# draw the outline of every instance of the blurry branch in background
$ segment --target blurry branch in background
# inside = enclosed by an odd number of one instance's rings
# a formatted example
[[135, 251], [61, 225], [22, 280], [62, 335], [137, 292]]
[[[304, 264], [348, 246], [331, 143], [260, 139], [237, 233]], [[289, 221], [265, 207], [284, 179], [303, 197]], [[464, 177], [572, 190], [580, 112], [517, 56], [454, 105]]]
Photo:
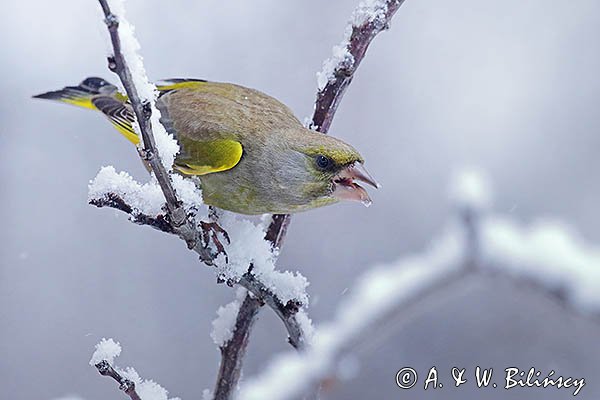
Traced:
[[[510, 219], [489, 215], [491, 192], [488, 183], [479, 171], [469, 170], [459, 175], [450, 188], [456, 211], [453, 223], [422, 253], [403, 258], [390, 265], [374, 266], [360, 277], [346, 299], [340, 304], [334, 320], [317, 328], [309, 349], [303, 353], [284, 353], [275, 357], [259, 376], [249, 379], [241, 388], [239, 398], [245, 400], [264, 399], [277, 400], [294, 399], [326, 383], [328, 388], [339, 379], [347, 379], [357, 374], [358, 365], [354, 357], [369, 350], [414, 319], [441, 304], [471, 281], [490, 271], [520, 285], [525, 282], [527, 286], [556, 301], [576, 313], [598, 316], [600, 311], [600, 293], [594, 289], [600, 278], [600, 250], [581, 241], [576, 234], [562, 224], [545, 222], [526, 228], [520, 227]], [[395, 377], [407, 385], [413, 377], [408, 374]]]

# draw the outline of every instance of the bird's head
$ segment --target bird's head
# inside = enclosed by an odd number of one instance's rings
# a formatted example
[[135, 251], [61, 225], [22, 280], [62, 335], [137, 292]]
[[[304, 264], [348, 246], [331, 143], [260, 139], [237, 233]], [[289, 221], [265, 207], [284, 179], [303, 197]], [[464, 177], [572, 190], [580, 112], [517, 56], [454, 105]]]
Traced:
[[203, 197], [206, 203], [228, 210], [244, 214], [288, 214], [312, 209], [344, 200], [360, 201], [365, 205], [370, 205], [371, 200], [367, 192], [358, 182], [363, 182], [378, 188], [379, 186], [363, 167], [364, 159], [353, 147], [336, 138], [296, 126], [281, 130], [274, 134], [255, 133], [246, 137], [242, 144], [244, 152], [240, 161], [235, 167], [223, 172], [201, 175]]
[[304, 136], [305, 140], [298, 144], [295, 150], [302, 154], [308, 178], [304, 184], [305, 194], [314, 197], [316, 202], [330, 203], [339, 200], [345, 200], [358, 201], [367, 206], [371, 205], [371, 199], [366, 191], [358, 182], [363, 182], [378, 189], [379, 185], [364, 168], [364, 159], [352, 146], [334, 137], [307, 130]]

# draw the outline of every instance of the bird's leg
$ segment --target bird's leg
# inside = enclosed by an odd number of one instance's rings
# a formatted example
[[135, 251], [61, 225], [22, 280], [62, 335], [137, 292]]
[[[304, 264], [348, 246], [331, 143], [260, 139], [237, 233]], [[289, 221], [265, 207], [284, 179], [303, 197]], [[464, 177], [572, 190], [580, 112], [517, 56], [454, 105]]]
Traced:
[[218, 218], [221, 213], [219, 210], [211, 206], [209, 209], [209, 222], [200, 221], [200, 225], [202, 230], [202, 236], [204, 247], [208, 248], [212, 242], [217, 251], [216, 257], [220, 254], [224, 254], [226, 263], [228, 263], [228, 257], [222, 242], [219, 237], [220, 233], [229, 245], [230, 243], [230, 239], [228, 234], [218, 223]]

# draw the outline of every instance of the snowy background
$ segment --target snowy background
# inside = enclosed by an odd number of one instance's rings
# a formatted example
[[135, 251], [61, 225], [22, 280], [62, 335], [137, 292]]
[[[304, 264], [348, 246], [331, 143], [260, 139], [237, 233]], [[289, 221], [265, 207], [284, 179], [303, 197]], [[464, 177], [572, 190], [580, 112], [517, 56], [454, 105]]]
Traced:
[[[311, 316], [316, 322], [328, 320], [356, 277], [371, 265], [389, 262], [426, 246], [448, 219], [447, 184], [454, 170], [472, 164], [486, 170], [495, 187], [494, 210], [524, 222], [553, 217], [568, 221], [583, 239], [600, 244], [600, 171], [600, 118], [597, 111], [600, 100], [600, 3], [594, 0], [558, 1], [407, 0], [394, 19], [391, 30], [376, 38], [336, 116], [331, 133], [350, 142], [364, 154], [369, 170], [384, 186], [373, 193], [374, 205], [368, 209], [356, 204], [342, 204], [295, 216], [279, 264], [302, 272], [310, 280]], [[214, 384], [219, 355], [209, 335], [217, 308], [235, 298], [232, 289], [215, 283], [214, 273], [200, 264], [178, 239], [129, 223], [121, 212], [87, 206], [87, 185], [102, 165], [111, 164], [143, 180], [146, 174], [133, 148], [98, 115], [71, 107], [32, 100], [31, 95], [73, 84], [92, 74], [116, 80], [105, 67], [106, 33], [94, 1], [10, 2], [4, 5], [6, 18], [0, 26], [3, 43], [0, 112], [0, 183], [2, 200], [0, 238], [0, 379], [4, 397], [15, 399], [54, 399], [74, 393], [88, 400], [124, 397], [87, 363], [94, 346], [102, 337], [114, 337], [125, 347], [118, 363], [133, 366], [144, 376], [156, 379], [175, 396], [192, 400]], [[394, 383], [395, 372], [406, 365], [422, 371], [434, 365], [443, 371], [453, 366], [530, 367], [586, 379], [587, 385], [577, 398], [599, 398], [599, 320], [575, 315], [538, 292], [496, 276], [466, 280], [464, 287], [360, 358], [360, 375], [337, 386], [328, 398], [463, 398], [477, 395], [505, 399], [569, 399], [569, 389], [476, 391], [470, 386], [436, 392], [401, 392]], [[261, 89], [287, 103], [301, 119], [311, 114], [316, 84], [315, 74], [340, 38], [357, 0], [279, 2], [274, 0], [241, 1], [128, 1], [128, 17], [135, 25], [150, 78], [191, 77], [234, 82]], [[282, 326], [265, 308], [253, 333], [244, 375], [255, 375], [274, 353], [288, 348]]]

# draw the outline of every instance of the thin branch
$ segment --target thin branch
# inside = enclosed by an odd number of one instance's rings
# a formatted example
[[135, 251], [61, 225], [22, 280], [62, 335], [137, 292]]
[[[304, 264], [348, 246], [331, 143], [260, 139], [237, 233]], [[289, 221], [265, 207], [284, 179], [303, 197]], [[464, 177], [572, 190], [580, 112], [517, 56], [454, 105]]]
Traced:
[[404, 0], [388, 0], [382, 5], [383, 15], [368, 20], [357, 26], [353, 25], [351, 35], [346, 46], [354, 61], [350, 64], [341, 62], [334, 68], [334, 79], [329, 80], [325, 87], [317, 93], [316, 103], [311, 125], [318, 131], [327, 134], [338, 106], [347, 88], [353, 80], [355, 72], [363, 59], [371, 42], [380, 32], [389, 28], [390, 22], [395, 13], [404, 2]]
[[[375, 18], [367, 21], [357, 26], [352, 25], [352, 33], [345, 47], [354, 60], [350, 68], [346, 63], [339, 63], [334, 70], [334, 79], [328, 81], [324, 88], [318, 91], [311, 123], [311, 127], [322, 133], [327, 134], [339, 105], [347, 88], [353, 80], [355, 72], [362, 61], [371, 42], [380, 32], [388, 28], [391, 20], [395, 13], [404, 2], [404, 0], [387, 0], [383, 6], [385, 10], [383, 18]], [[271, 222], [267, 231], [267, 238], [274, 243], [274, 248], [280, 248], [292, 218], [289, 214], [277, 214], [272, 216]]]
[[302, 304], [296, 301], [290, 301], [284, 304], [275, 296], [271, 293], [271, 291], [267, 288], [250, 273], [245, 273], [240, 280], [239, 284], [251, 292], [271, 308], [282, 321], [288, 332], [288, 341], [295, 349], [302, 349], [305, 345], [304, 333], [298, 321], [296, 320], [295, 315], [302, 306]]
[[[238, 282], [226, 282], [231, 286], [238, 284], [248, 290], [255, 297], [270, 307], [283, 322], [289, 336], [288, 341], [296, 348], [301, 348], [304, 342], [302, 330], [299, 324], [294, 317], [295, 313], [304, 305], [300, 302], [294, 299], [287, 302], [281, 301], [274, 293], [250, 272], [246, 272]], [[111, 207], [127, 213], [130, 215], [132, 222], [142, 225], [147, 225], [166, 233], [174, 233], [172, 225], [168, 223], [166, 216], [160, 214], [156, 216], [151, 216], [137, 212], [130, 207], [118, 194], [112, 193], [108, 193], [104, 197], [90, 200], [90, 204], [100, 207]], [[198, 240], [190, 249], [198, 253], [203, 250]]]
[[287, 229], [291, 220], [289, 214], [276, 214], [271, 216], [271, 221], [267, 229], [265, 239], [272, 243], [273, 248], [277, 249], [281, 248], [284, 239], [287, 232]]
[[135, 383], [132, 381], [124, 377], [118, 372], [113, 368], [107, 360], [103, 360], [98, 363], [95, 366], [101, 375], [110, 377], [116, 381], [119, 385], [119, 389], [126, 393], [130, 398], [132, 400], [141, 400], [135, 389]]
[[88, 203], [99, 208], [108, 207], [122, 211], [130, 215], [130, 220], [139, 225], [148, 225], [160, 231], [168, 233], [175, 233], [172, 224], [167, 219], [165, 215], [160, 214], [154, 217], [138, 212], [137, 212], [118, 195], [114, 193], [107, 193], [101, 198], [90, 199]]
[[155, 141], [150, 120], [153, 108], [152, 99], [141, 99], [133, 82], [131, 72], [124, 57], [118, 30], [119, 26], [119, 18], [110, 10], [107, 0], [99, 0], [110, 36], [114, 54], [108, 58], [108, 66], [110, 70], [118, 75], [124, 87], [139, 125], [142, 138], [143, 148], [141, 152], [145, 161], [150, 165], [165, 197], [168, 219], [172, 225], [175, 233], [187, 243], [188, 248], [196, 250], [204, 262], [210, 265], [219, 254], [211, 251], [208, 245], [204, 245], [201, 234], [190, 220], [182, 204], [178, 199], [168, 172], [162, 163]]
[[214, 391], [214, 400], [230, 400], [238, 385], [244, 356], [245, 356], [251, 330], [257, 318], [259, 310], [263, 303], [248, 293], [247, 293], [239, 309], [233, 331], [233, 336], [229, 341], [220, 347], [221, 353], [221, 361]]
[[[284, 305], [259, 281], [250, 273], [246, 273], [238, 283], [248, 290], [243, 302], [238, 311], [232, 339], [221, 347], [221, 360], [213, 398], [217, 400], [228, 400], [232, 398], [235, 391], [238, 386], [243, 359], [246, 353], [249, 337], [260, 308], [266, 303], [272, 308], [282, 321], [288, 332], [288, 341], [294, 348], [299, 349], [304, 347], [304, 332], [295, 317], [297, 311], [301, 304], [290, 302]], [[265, 239], [271, 242], [275, 248], [277, 241], [277, 237], [269, 237], [269, 231], [267, 231]]]
[[[352, 32], [346, 47], [348, 51], [352, 56], [354, 61], [350, 69], [342, 63], [338, 64], [334, 69], [335, 78], [328, 81], [324, 88], [318, 92], [311, 124], [317, 131], [326, 134], [329, 129], [335, 115], [338, 106], [358, 67], [363, 59], [370, 44], [377, 34], [388, 28], [392, 18], [405, 0], [387, 0], [383, 6], [385, 10], [383, 18], [376, 18], [372, 20], [368, 20], [357, 26], [352, 25]], [[291, 214], [277, 214], [272, 216], [271, 221], [267, 230], [266, 239], [272, 241], [274, 249], [280, 249], [291, 221]], [[293, 317], [293, 310], [282, 310], [279, 304], [270, 305], [286, 325], [289, 333], [289, 341], [296, 348], [301, 348], [302, 334]]]
[[107, 0], [98, 0], [105, 16], [105, 22], [108, 28], [114, 52], [113, 56], [108, 58], [109, 65], [109, 69], [118, 75], [125, 89], [139, 125], [142, 138], [144, 159], [149, 163], [159, 183], [165, 197], [170, 217], [176, 216], [180, 218], [171, 220], [177, 226], [185, 223], [186, 218], [185, 211], [178, 200], [167, 171], [161, 162], [152, 130], [150, 118], [152, 113], [152, 106], [148, 99], [141, 99], [134, 84], [130, 69], [127, 64], [121, 48], [121, 43], [118, 31], [119, 23], [118, 17], [111, 12]]

